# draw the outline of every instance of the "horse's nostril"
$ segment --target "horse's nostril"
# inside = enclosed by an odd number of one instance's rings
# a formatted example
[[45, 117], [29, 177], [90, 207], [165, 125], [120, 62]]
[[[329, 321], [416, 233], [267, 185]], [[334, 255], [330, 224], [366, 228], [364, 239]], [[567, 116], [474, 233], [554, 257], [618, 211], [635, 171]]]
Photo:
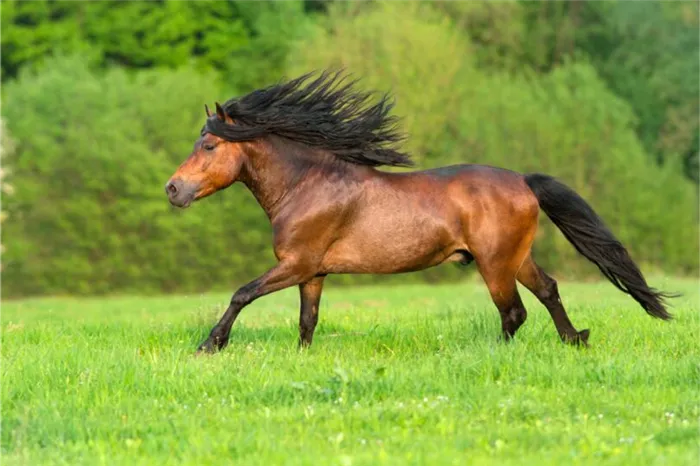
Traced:
[[177, 194], [178, 190], [177, 186], [173, 182], [169, 182], [166, 186], [166, 192], [167, 190], [168, 194], [173, 195]]

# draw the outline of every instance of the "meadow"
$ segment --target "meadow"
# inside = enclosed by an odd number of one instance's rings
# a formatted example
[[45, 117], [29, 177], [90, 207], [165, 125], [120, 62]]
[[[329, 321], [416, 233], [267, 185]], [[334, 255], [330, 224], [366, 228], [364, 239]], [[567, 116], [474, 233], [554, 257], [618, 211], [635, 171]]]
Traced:
[[2, 305], [2, 461], [4, 465], [327, 465], [692, 465], [698, 465], [699, 310], [697, 280], [650, 277], [654, 287], [685, 293], [670, 308], [676, 319], [667, 323], [649, 317], [634, 301], [607, 283], [560, 283], [561, 296], [577, 329], [591, 328], [590, 349], [563, 346], [547, 312], [527, 291], [521, 291], [530, 316], [511, 345], [499, 342], [499, 316], [480, 281], [459, 284], [348, 288], [334, 287], [332, 276], [326, 283], [314, 345], [304, 352], [297, 349], [298, 292], [292, 289], [260, 299], [247, 308], [236, 322], [228, 348], [219, 355], [197, 358], [192, 353], [227, 305], [230, 293], [162, 297], [50, 298], [5, 301]]

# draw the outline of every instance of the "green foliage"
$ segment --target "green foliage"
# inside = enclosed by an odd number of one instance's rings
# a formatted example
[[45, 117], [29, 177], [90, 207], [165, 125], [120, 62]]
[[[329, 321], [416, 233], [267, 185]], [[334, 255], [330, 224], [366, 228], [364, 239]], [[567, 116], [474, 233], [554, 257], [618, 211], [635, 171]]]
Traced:
[[[604, 17], [610, 47], [598, 47], [594, 50], [584, 47], [596, 61], [599, 70], [614, 91], [629, 102], [639, 119], [637, 133], [645, 148], [662, 163], [681, 164], [690, 178], [698, 182], [698, 139], [700, 106], [700, 61], [700, 45], [698, 41], [698, 2], [617, 2]], [[602, 54], [596, 50], [605, 50]]]
[[[205, 119], [203, 103], [222, 98], [216, 78], [184, 69], [173, 71], [144, 71], [131, 76], [118, 68], [96, 76], [78, 58], [54, 59], [41, 74], [24, 73], [19, 80], [4, 86], [3, 111], [7, 122], [20, 144], [9, 162], [14, 168], [17, 194], [4, 203], [13, 219], [2, 228], [8, 246], [4, 259], [3, 289], [8, 295], [23, 293], [89, 293], [129, 289], [172, 289], [185, 283], [191, 289], [202, 289], [213, 283], [234, 283], [234, 278], [254, 276], [265, 264], [257, 265], [271, 255], [263, 230], [266, 218], [249, 195], [239, 188], [226, 191], [183, 213], [170, 209], [162, 186], [189, 153]], [[245, 228], [250, 223], [260, 228]]]
[[[679, 175], [697, 175], [698, 129], [697, 42], [697, 4], [626, 2], [259, 2], [217, 1], [183, 2], [170, 0], [153, 2], [2, 1], [2, 41], [3, 117], [18, 146], [1, 160], [12, 168], [14, 195], [3, 197], [4, 223], [3, 287], [4, 295], [168, 290], [193, 291], [215, 286], [231, 289], [255, 277], [273, 263], [268, 220], [242, 186], [232, 187], [183, 212], [170, 209], [162, 186], [189, 152], [204, 119], [202, 106], [314, 69], [344, 66], [369, 88], [393, 92], [409, 138], [406, 146], [424, 168], [452, 163], [483, 163], [524, 171], [540, 171], [560, 177], [587, 198], [646, 269], [657, 267], [668, 271], [697, 272], [698, 262], [698, 225], [696, 188]], [[536, 255], [551, 270], [597, 272], [576, 257], [574, 250], [544, 217]], [[380, 278], [389, 282], [420, 279], [432, 281], [462, 277], [465, 271], [443, 266], [417, 274]], [[373, 281], [378, 277], [347, 276], [337, 279], [346, 283]], [[61, 51], [70, 58], [53, 57]]]
[[196, 358], [191, 354], [220, 315], [230, 294], [92, 299], [34, 299], [2, 303], [3, 364], [0, 445], [4, 465], [139, 466], [223, 465], [362, 466], [454, 465], [487, 466], [647, 466], [690, 465], [697, 461], [700, 313], [697, 281], [650, 278], [652, 285], [685, 293], [674, 302], [674, 322], [651, 319], [634, 301], [608, 284], [560, 284], [561, 294], [576, 328], [591, 328], [590, 348], [584, 351], [561, 344], [548, 312], [528, 292], [522, 292], [529, 318], [510, 345], [499, 342], [500, 320], [483, 284], [339, 289], [330, 276], [320, 307], [320, 320], [312, 348], [300, 353], [297, 348], [298, 291], [292, 288], [256, 301], [237, 318], [228, 348], [214, 357]]
[[2, 2], [0, 21], [1, 29], [2, 55], [0, 59], [2, 66], [2, 81], [16, 76], [22, 66], [35, 67], [40, 64], [44, 57], [58, 50], [64, 50], [68, 48], [83, 48], [85, 44], [80, 40], [78, 25], [74, 18], [77, 12], [93, 2], [50, 2], [46, 0], [41, 1], [23, 2], [12, 0]]
[[253, 2], [243, 1], [237, 3], [238, 12], [249, 26], [251, 39], [247, 45], [232, 53], [230, 57], [223, 61], [221, 67], [227, 84], [237, 83], [237, 88], [247, 92], [281, 79], [289, 52], [301, 38], [310, 33], [314, 26], [313, 15], [306, 13], [303, 2], [296, 1]]
[[686, 176], [698, 183], [698, 134], [700, 55], [697, 2], [631, 2], [627, 1], [583, 2], [441, 2], [434, 4], [470, 37], [475, 45], [475, 56], [480, 67], [499, 71], [520, 72], [526, 68], [546, 72], [572, 58], [590, 57], [591, 63], [612, 90], [627, 101], [637, 116], [635, 130], [647, 153], [659, 164], [670, 163], [676, 167], [681, 165]]
[[[97, 2], [83, 6], [93, 21], [87, 21], [83, 36], [100, 47], [106, 60], [132, 67], [171, 66], [183, 65], [194, 59], [209, 65], [220, 65], [229, 55], [230, 51], [246, 45], [249, 40], [249, 32], [241, 18], [237, 14], [236, 5], [232, 2], [185, 2], [168, 1], [159, 3], [149, 2]], [[226, 23], [219, 19], [226, 18]]]
[[15, 77], [22, 66], [35, 67], [56, 52], [88, 54], [97, 66], [118, 65], [130, 68], [172, 67], [195, 65], [201, 68], [214, 68], [225, 74], [229, 88], [250, 90], [258, 86], [260, 81], [279, 74], [283, 66], [286, 52], [295, 38], [303, 33], [310, 18], [304, 14], [304, 4], [299, 1], [270, 2], [222, 1], [102, 1], [91, 2], [47, 1], [22, 2], [10, 0], [3, 2], [2, 21], [2, 79]]

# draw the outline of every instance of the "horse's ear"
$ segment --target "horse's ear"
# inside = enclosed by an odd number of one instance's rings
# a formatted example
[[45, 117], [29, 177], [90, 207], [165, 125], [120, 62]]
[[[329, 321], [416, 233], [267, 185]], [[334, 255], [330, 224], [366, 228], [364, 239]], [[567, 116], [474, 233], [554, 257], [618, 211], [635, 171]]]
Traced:
[[216, 103], [216, 113], [218, 117], [221, 121], [227, 122], [229, 119], [221, 106], [217, 101]]
[[211, 117], [212, 116], [212, 112], [209, 110], [208, 105], [205, 104], [205, 110], [207, 117]]

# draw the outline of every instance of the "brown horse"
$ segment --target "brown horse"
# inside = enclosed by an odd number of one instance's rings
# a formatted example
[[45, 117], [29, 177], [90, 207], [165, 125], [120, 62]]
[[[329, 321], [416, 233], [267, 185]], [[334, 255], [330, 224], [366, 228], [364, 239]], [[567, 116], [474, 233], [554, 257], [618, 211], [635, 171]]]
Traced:
[[667, 295], [650, 288], [629, 254], [585, 201], [572, 190], [549, 176], [538, 174], [525, 175], [504, 169], [475, 165], [458, 165], [423, 171], [397, 173], [378, 171], [375, 166], [411, 166], [410, 157], [394, 148], [402, 138], [389, 114], [392, 105], [386, 95], [376, 104], [368, 104], [371, 94], [358, 92], [338, 74], [324, 73], [310, 80], [308, 75], [230, 100], [210, 113], [192, 152], [165, 186], [170, 203], [181, 208], [240, 181], [249, 188], [271, 221], [277, 265], [234, 293], [226, 312], [197, 351], [213, 352], [222, 349], [228, 342], [231, 327], [242, 308], [259, 297], [292, 286], [299, 286], [301, 301], [299, 326], [301, 346], [311, 344], [317, 322], [324, 277], [329, 274], [387, 274], [416, 271], [454, 260], [466, 264], [474, 260], [500, 314], [504, 339], [511, 339], [527, 317], [515, 280], [530, 290], [547, 308], [563, 341], [587, 345], [589, 330], [577, 331], [571, 323], [559, 297], [556, 281], [544, 272], [530, 256], [541, 208], [582, 255], [593, 262], [616, 287], [632, 296], [652, 317], [671, 319], [662, 302]]

